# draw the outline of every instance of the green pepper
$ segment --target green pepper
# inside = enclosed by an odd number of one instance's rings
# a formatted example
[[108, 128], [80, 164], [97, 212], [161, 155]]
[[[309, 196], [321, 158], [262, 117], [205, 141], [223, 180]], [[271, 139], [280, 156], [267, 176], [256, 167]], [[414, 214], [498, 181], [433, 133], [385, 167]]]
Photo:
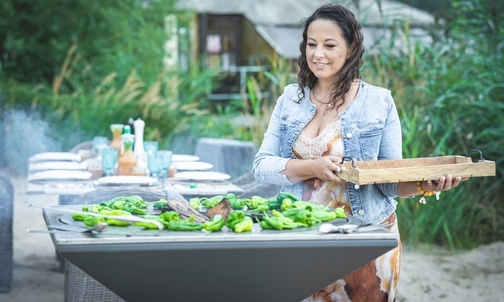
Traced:
[[319, 204], [315, 204], [311, 202], [303, 201], [297, 201], [293, 203], [293, 206], [296, 208], [306, 209], [311, 211], [314, 210], [321, 211], [325, 211], [326, 209], [327, 208], [323, 205]]
[[124, 216], [133, 215], [129, 212], [124, 210], [120, 210], [116, 209], [117, 210], [104, 210], [100, 211], [101, 214], [115, 216]]
[[301, 200], [292, 194], [287, 192], [281, 192], [277, 195], [277, 199], [280, 203], [283, 202], [284, 199], [289, 199], [293, 202]]
[[159, 229], [157, 225], [153, 223], [149, 222], [141, 221], [137, 221], [139, 222], [134, 222], [134, 225], [137, 226], [143, 227], [147, 229]]
[[274, 228], [265, 221], [266, 220], [261, 220], [260, 223], [260, 227], [263, 229], [272, 229]]
[[220, 196], [216, 196], [209, 198], [202, 198], [200, 201], [202, 205], [208, 208], [211, 208], [215, 206], [223, 200], [224, 196], [222, 196], [218, 195]]
[[293, 208], [286, 211], [282, 212], [283, 215], [291, 219], [295, 222], [297, 222], [305, 224], [305, 226], [309, 225], [308, 220], [308, 218], [311, 218], [311, 212], [301, 209], [297, 208]]
[[121, 210], [126, 203], [126, 202], [123, 197], [123, 199], [113, 201], [113, 202], [109, 204], [110, 207], [114, 209]]
[[143, 198], [139, 196], [134, 195], [132, 196], [128, 196], [124, 197], [125, 202], [130, 203], [132, 203], [138, 206], [142, 206], [144, 203], [145, 202]]
[[281, 201], [278, 201], [276, 197], [273, 197], [268, 199], [268, 205], [269, 209], [273, 209], [280, 210], [281, 208]]
[[268, 204], [268, 200], [259, 196], [252, 196], [251, 198], [247, 200], [247, 206], [252, 209], [256, 209], [261, 205], [266, 205]]
[[93, 226], [101, 222], [103, 222], [106, 220], [102, 217], [100, 217], [88, 215], [84, 218], [83, 222], [88, 226]]
[[346, 214], [344, 210], [344, 206], [340, 207], [339, 207], [334, 210], [335, 215], [336, 213], [336, 218], [346, 218]]
[[85, 218], [89, 216], [90, 216], [92, 215], [88, 215], [83, 213], [72, 213], [72, 215], [71, 215], [74, 220], [79, 221], [84, 221]]
[[245, 216], [244, 212], [239, 210], [236, 210], [229, 214], [226, 220], [226, 225], [229, 229], [233, 230], [234, 229], [236, 224], [243, 220]]
[[136, 206], [133, 204], [128, 203], [123, 206], [122, 210], [129, 212], [133, 214], [138, 214], [143, 215], [147, 214], [147, 210]]
[[173, 219], [168, 222], [168, 228], [169, 230], [178, 231], [195, 231], [200, 230], [204, 227], [202, 223], [196, 223], [185, 220], [178, 219], [178, 220]]
[[284, 228], [291, 229], [302, 226], [307, 226], [303, 223], [299, 222], [294, 222], [292, 219], [285, 216], [280, 212], [275, 210], [272, 210], [273, 217], [272, 218], [277, 220], [281, 222], [283, 227]]
[[215, 232], [220, 231], [225, 224], [225, 221], [222, 215], [215, 215], [210, 221], [203, 223], [203, 228], [208, 231]]
[[179, 220], [179, 214], [177, 212], [173, 211], [168, 211], [161, 213], [159, 216], [160, 219], [168, 222], [172, 220]]
[[162, 210], [168, 203], [168, 201], [164, 199], [160, 199], [160, 200], [154, 202], [153, 204], [153, 208], [158, 210]]
[[233, 230], [237, 233], [246, 232], [252, 231], [253, 225], [253, 221], [251, 217], [247, 216], [245, 216], [243, 220], [239, 221], [235, 226]]
[[287, 198], [285, 198], [281, 201], [281, 205], [280, 207], [281, 211], [285, 211], [292, 208], [293, 207], [293, 203], [291, 199]]
[[197, 210], [199, 210], [201, 206], [200, 198], [198, 198], [194, 197], [196, 198], [191, 198], [188, 203], [189, 203], [189, 205], [193, 208]]
[[106, 223], [111, 226], [127, 226], [131, 223], [130, 222], [126, 221], [124, 221], [116, 219], [106, 219]]
[[263, 218], [263, 219], [260, 224], [262, 228], [263, 228], [264, 223], [261, 223], [264, 222], [265, 222], [270, 229], [282, 230], [283, 228], [283, 224], [280, 220], [273, 218], [275, 217], [270, 217], [267, 215], [266, 214]]
[[[155, 220], [163, 225], [164, 228], [168, 228], [168, 222], [162, 219], [161, 219], [159, 215], [143, 215], [142, 218], [151, 220]], [[157, 225], [156, 228], [157, 229], [158, 229]]]
[[333, 211], [312, 211], [312, 214], [314, 218], [318, 219], [322, 222], [325, 222], [333, 220], [336, 218], [336, 213]]
[[233, 209], [236, 210], [242, 210], [244, 205], [243, 201], [244, 200], [239, 198], [233, 193], [229, 193], [224, 196], [224, 197], [230, 204]]

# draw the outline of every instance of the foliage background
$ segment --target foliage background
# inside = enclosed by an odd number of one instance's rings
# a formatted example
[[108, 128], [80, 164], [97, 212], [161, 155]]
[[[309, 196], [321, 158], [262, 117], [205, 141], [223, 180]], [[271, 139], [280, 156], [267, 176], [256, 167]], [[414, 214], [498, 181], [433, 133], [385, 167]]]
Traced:
[[[121, 1], [49, 0], [43, 1], [5, 0], [0, 3], [0, 100], [2, 112], [20, 110], [30, 117], [44, 120], [53, 131], [43, 132], [65, 150], [96, 135], [111, 136], [108, 127], [111, 123], [125, 123], [129, 117], [142, 117], [146, 122], [145, 138], [160, 140], [161, 147], [190, 153], [198, 137], [220, 137], [249, 140], [260, 144], [274, 101], [286, 84], [295, 81], [295, 75], [282, 58], [271, 58], [271, 69], [247, 82], [250, 101], [237, 100], [215, 111], [205, 99], [209, 85], [216, 85], [216, 75], [199, 62], [193, 62], [187, 72], [164, 68], [163, 63], [163, 45], [168, 37], [164, 27], [164, 16], [174, 12], [175, 1]], [[445, 245], [454, 248], [470, 248], [480, 244], [504, 239], [503, 170], [504, 90], [504, 24], [504, 10], [501, 2], [485, 0], [451, 1], [424, 1], [402, 0], [413, 5], [422, 5], [444, 21], [431, 30], [433, 44], [423, 44], [410, 38], [408, 24], [398, 24], [391, 39], [380, 52], [367, 52], [363, 69], [363, 80], [391, 89], [398, 106], [403, 128], [403, 154], [404, 158], [461, 154], [472, 148], [481, 149], [485, 158], [496, 161], [497, 177], [471, 179], [456, 189], [442, 194], [442, 201], [421, 205], [414, 199], [400, 199], [398, 214], [403, 241], [412, 245], [424, 242]], [[257, 93], [260, 86], [267, 86], [274, 98], [260, 99]], [[397, 48], [392, 51], [393, 39], [401, 39], [408, 46], [397, 55]], [[186, 12], [179, 17], [182, 25], [191, 19], [191, 12]]]

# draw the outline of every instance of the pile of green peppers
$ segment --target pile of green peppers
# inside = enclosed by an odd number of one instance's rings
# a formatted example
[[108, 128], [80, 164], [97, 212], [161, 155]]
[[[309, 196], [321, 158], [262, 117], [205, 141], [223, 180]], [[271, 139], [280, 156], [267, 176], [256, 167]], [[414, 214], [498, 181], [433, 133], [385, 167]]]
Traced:
[[285, 216], [280, 212], [276, 210], [272, 210], [272, 215], [271, 217], [266, 214], [264, 215], [262, 220], [260, 221], [260, 225], [262, 229], [272, 229], [277, 230], [290, 229], [294, 229], [300, 227], [307, 226], [305, 223], [297, 222], [290, 218]]
[[276, 197], [268, 199], [258, 196], [253, 196], [250, 198], [242, 198], [238, 197], [233, 193], [227, 193], [229, 194], [215, 196], [208, 198], [205, 197], [201, 198], [191, 198], [189, 201], [189, 205], [193, 208], [198, 210], [202, 207], [212, 208], [225, 199], [229, 202], [233, 210], [251, 210], [260, 213], [274, 209], [280, 209], [281, 201]]
[[147, 210], [148, 202], [143, 199], [142, 197], [138, 196], [120, 196], [107, 201], [101, 202], [99, 205], [100, 208], [99, 211], [102, 209], [113, 210], [123, 210], [128, 212], [132, 214], [137, 214], [142, 215], [147, 214]]
[[[102, 214], [112, 216], [125, 216], [134, 214], [143, 215], [147, 213], [147, 208], [149, 203], [139, 196], [119, 196], [108, 201], [104, 201], [99, 204], [85, 205], [82, 207], [82, 211]], [[72, 214], [73, 220], [82, 221], [88, 226], [93, 226], [101, 222], [105, 222], [111, 226], [127, 226], [131, 224], [125, 221], [88, 215], [81, 213], [76, 213]]]
[[[126, 226], [130, 224], [129, 222], [110, 218], [107, 218], [90, 215], [87, 215], [83, 213], [73, 213], [72, 218], [77, 221], [81, 221], [88, 226], [93, 226], [101, 222], [105, 222], [111, 226]], [[93, 207], [90, 212], [98, 213], [100, 214], [112, 216], [128, 216], [132, 215], [130, 212], [122, 210], [110, 210], [97, 207]], [[86, 211], [83, 207], [84, 213]], [[88, 211], [91, 209], [87, 209]]]
[[246, 215], [243, 211], [239, 210], [236, 210], [229, 214], [226, 220], [226, 226], [231, 230], [237, 233], [248, 232], [252, 231], [253, 225], [253, 221], [251, 217]]

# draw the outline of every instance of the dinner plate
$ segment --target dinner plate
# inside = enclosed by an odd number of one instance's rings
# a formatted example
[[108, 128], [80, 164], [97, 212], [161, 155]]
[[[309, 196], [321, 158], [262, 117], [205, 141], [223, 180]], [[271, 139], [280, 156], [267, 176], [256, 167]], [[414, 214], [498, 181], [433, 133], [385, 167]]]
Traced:
[[90, 180], [92, 177], [92, 173], [88, 171], [68, 170], [49, 170], [45, 171], [36, 172], [28, 176], [28, 181], [32, 182], [36, 182], [40, 183], [58, 181], [62, 182], [65, 181], [79, 181]]
[[227, 180], [231, 178], [230, 175], [223, 173], [219, 172], [197, 171], [189, 171], [187, 172], [179, 172], [174, 175], [174, 178], [178, 180], [195, 181], [222, 181]]
[[138, 176], [120, 175], [118, 176], [110, 176], [102, 177], [96, 180], [98, 185], [112, 185], [110, 186], [119, 185], [126, 185], [149, 186], [158, 185], [158, 181], [155, 177], [142, 176]]
[[200, 159], [199, 157], [194, 155], [180, 154], [173, 154], [172, 157], [172, 162], [184, 162], [197, 161]]
[[82, 157], [78, 154], [71, 152], [44, 152], [42, 153], [38, 153], [30, 157], [30, 161], [34, 162], [45, 161], [75, 161], [80, 162]]
[[45, 161], [41, 162], [34, 162], [30, 164], [29, 165], [29, 171], [31, 172], [35, 171], [54, 170], [87, 170], [87, 163], [82, 162], [68, 161]]
[[213, 168], [213, 165], [210, 163], [198, 161], [190, 161], [186, 162], [178, 162], [174, 164], [177, 170], [180, 171], [189, 171], [189, 170], [193, 171], [204, 170], [208, 170]]

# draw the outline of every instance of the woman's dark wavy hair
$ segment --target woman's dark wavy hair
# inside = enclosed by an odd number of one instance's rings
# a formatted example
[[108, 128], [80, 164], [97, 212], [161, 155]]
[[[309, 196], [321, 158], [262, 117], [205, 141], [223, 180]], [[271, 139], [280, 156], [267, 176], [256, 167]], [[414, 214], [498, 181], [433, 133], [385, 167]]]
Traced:
[[363, 36], [361, 32], [361, 27], [359, 23], [352, 12], [343, 6], [339, 5], [326, 4], [317, 9], [313, 14], [304, 21], [303, 39], [300, 45], [300, 49], [301, 55], [299, 56], [298, 63], [300, 70], [297, 77], [300, 88], [299, 98], [299, 102], [305, 97], [305, 93], [304, 89], [307, 85], [312, 90], [317, 82], [317, 79], [308, 66], [306, 57], [307, 35], [307, 31], [310, 24], [316, 20], [327, 20], [336, 22], [341, 29], [345, 40], [349, 49], [349, 53], [347, 61], [339, 72], [338, 80], [333, 83], [330, 101], [337, 108], [344, 103], [344, 96], [349, 90], [354, 79], [360, 77], [360, 68], [363, 62], [362, 57], [364, 53], [363, 40]]

